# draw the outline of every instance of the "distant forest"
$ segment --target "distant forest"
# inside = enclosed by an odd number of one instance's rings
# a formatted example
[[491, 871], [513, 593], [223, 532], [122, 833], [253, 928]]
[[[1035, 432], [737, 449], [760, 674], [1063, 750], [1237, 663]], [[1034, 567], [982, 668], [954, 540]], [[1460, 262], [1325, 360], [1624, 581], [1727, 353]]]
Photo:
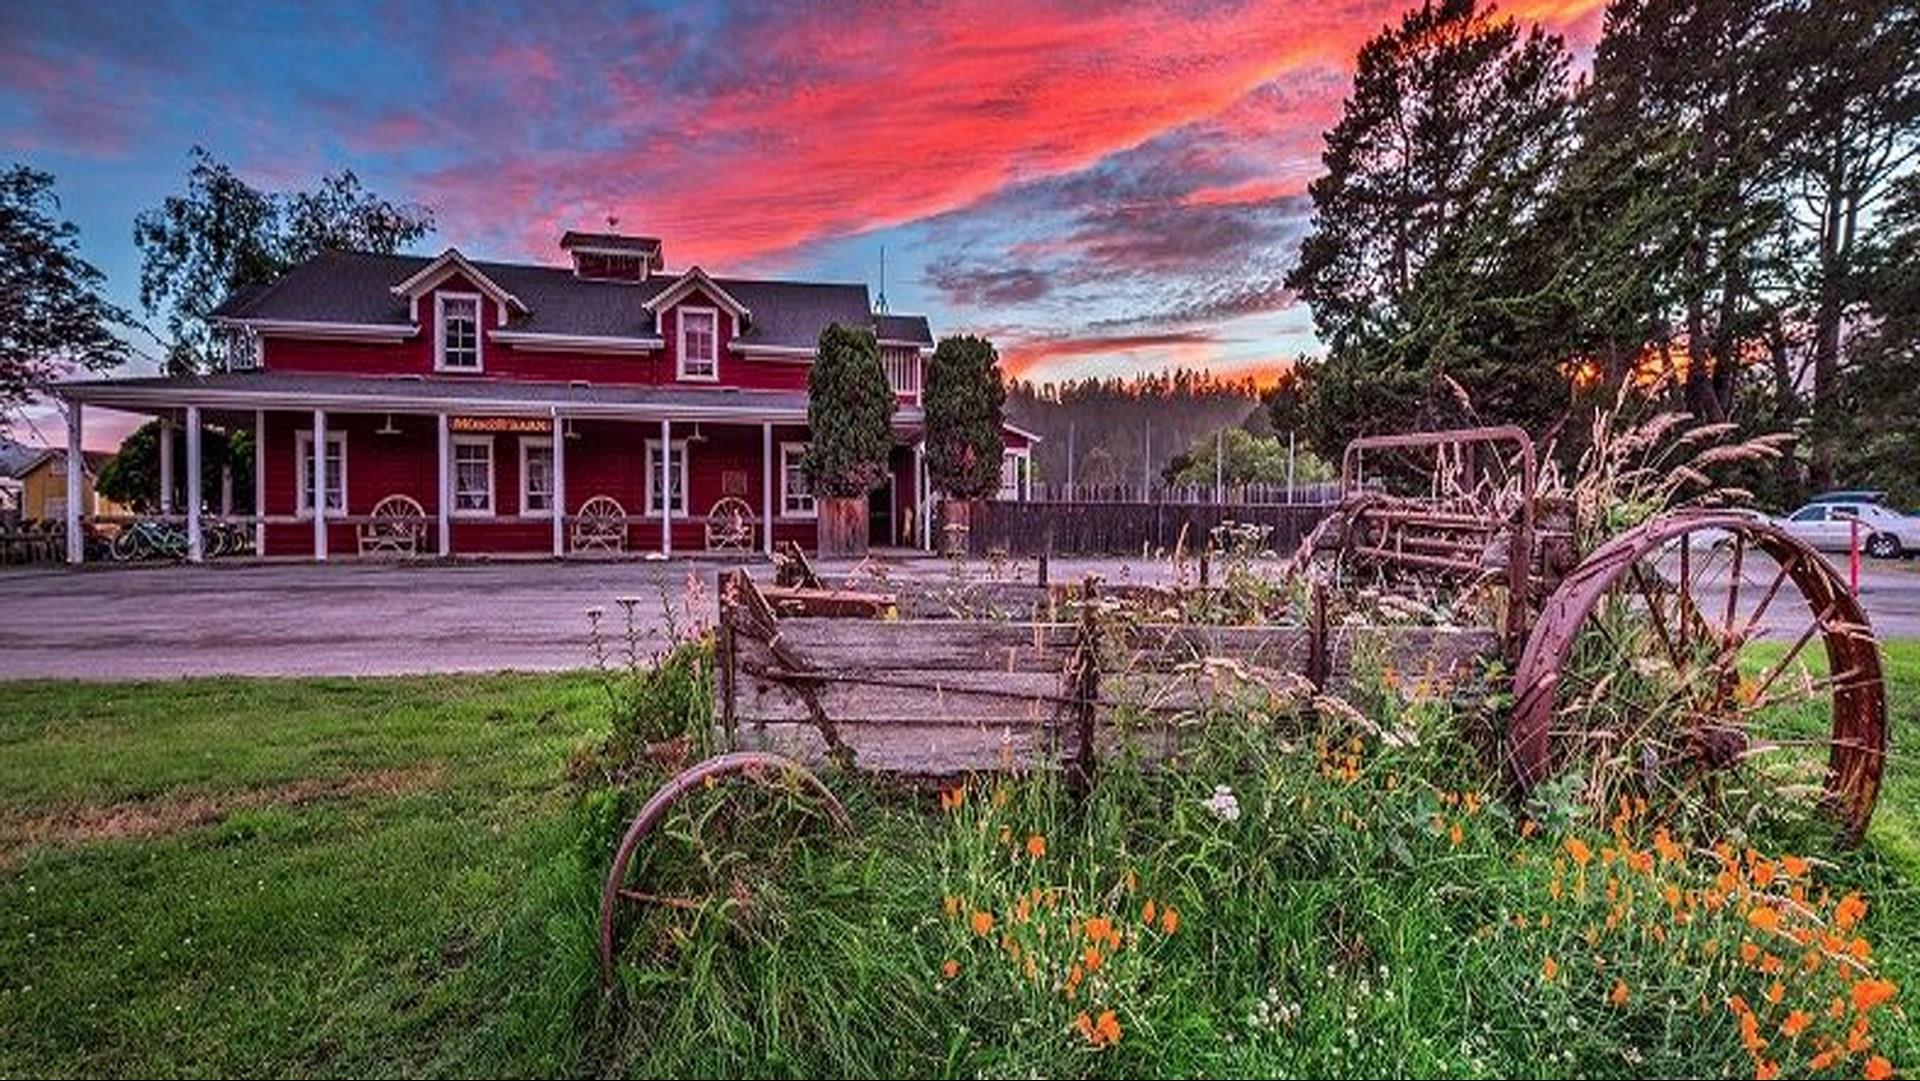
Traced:
[[1169, 462], [1192, 447], [1196, 440], [1223, 427], [1243, 426], [1258, 434], [1270, 434], [1271, 424], [1258, 387], [1252, 380], [1225, 380], [1201, 371], [1181, 369], [1162, 374], [1042, 383], [1020, 380], [1009, 385], [1006, 414], [1011, 422], [1044, 438], [1033, 454], [1037, 480], [1063, 484], [1069, 479], [1068, 456], [1073, 455], [1072, 481], [1084, 485], [1139, 485], [1145, 472], [1158, 485]]

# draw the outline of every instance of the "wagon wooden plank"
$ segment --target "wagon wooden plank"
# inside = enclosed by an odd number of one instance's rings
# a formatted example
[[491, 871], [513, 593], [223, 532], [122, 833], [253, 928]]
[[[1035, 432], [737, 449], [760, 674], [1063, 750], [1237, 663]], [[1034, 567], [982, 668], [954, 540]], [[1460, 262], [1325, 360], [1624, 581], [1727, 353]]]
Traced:
[[1075, 644], [1075, 628], [1070, 624], [1023, 623], [947, 620], [858, 621], [829, 619], [793, 619], [780, 622], [780, 641], [813, 667], [831, 671], [870, 671], [910, 665], [919, 671], [1060, 672]]
[[[942, 777], [971, 772], [1057, 768], [1060, 754], [1051, 735], [1036, 729], [1015, 729], [982, 725], [944, 729], [937, 740], [929, 739], [924, 730], [894, 727], [853, 726], [845, 730], [842, 741], [853, 751], [855, 766], [860, 770], [911, 776]], [[828, 762], [827, 743], [810, 726], [780, 723], [743, 726], [739, 736], [743, 746], [785, 754], [811, 766]]]
[[[835, 722], [843, 725], [884, 723], [910, 727], [939, 727], [980, 723], [1035, 725], [1049, 723], [1059, 706], [1060, 680], [1057, 674], [1026, 672], [923, 672], [901, 669], [882, 669], [869, 673], [887, 683], [830, 681], [813, 684], [811, 690], [821, 709]], [[812, 714], [797, 688], [789, 680], [765, 678], [743, 668], [736, 684], [735, 723], [810, 721]]]

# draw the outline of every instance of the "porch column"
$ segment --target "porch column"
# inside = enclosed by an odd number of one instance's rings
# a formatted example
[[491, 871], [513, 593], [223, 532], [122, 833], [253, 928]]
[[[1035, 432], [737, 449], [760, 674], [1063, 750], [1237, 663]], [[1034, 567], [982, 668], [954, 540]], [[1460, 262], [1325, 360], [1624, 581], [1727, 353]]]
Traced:
[[186, 407], [186, 431], [187, 483], [186, 504], [187, 557], [190, 562], [202, 562], [204, 558], [204, 543], [201, 511], [203, 500], [201, 413], [198, 406], [190, 405]]
[[923, 440], [914, 445], [914, 518], [920, 519], [920, 548], [933, 552], [933, 500], [927, 498], [927, 445]]
[[84, 560], [84, 538], [81, 531], [81, 518], [85, 464], [82, 446], [82, 403], [77, 400], [69, 400], [66, 419], [67, 434], [65, 523], [66, 535], [66, 558], [68, 563], [79, 566]]
[[265, 480], [266, 474], [266, 411], [258, 408], [255, 412], [253, 449], [254, 463], [254, 554], [256, 558], [265, 556], [266, 526], [265, 522], [266, 510]]
[[172, 437], [174, 426], [170, 415], [161, 418], [159, 430], [159, 503], [161, 515], [170, 515], [174, 513], [174, 445]]
[[552, 555], [558, 559], [566, 555], [565, 541], [566, 492], [565, 477], [565, 441], [564, 420], [556, 406], [552, 418], [552, 473], [550, 498], [552, 510]]
[[772, 422], [763, 422], [762, 428], [763, 444], [762, 493], [763, 551], [769, 557], [773, 555], [774, 497], [774, 450], [773, 427]]
[[663, 417], [660, 423], [660, 436], [661, 448], [658, 483], [662, 507], [661, 524], [661, 551], [664, 556], [672, 556], [671, 524], [672, 520], [671, 477], [672, 452], [671, 437], [671, 421]]
[[326, 518], [327, 503], [326, 438], [326, 412], [322, 409], [314, 409], [312, 419], [312, 487], [313, 557], [316, 562], [325, 562], [328, 557], [328, 542]]
[[436, 504], [437, 555], [445, 559], [451, 554], [450, 535], [451, 481], [450, 438], [448, 418], [444, 412], [437, 415], [437, 442], [438, 482]]

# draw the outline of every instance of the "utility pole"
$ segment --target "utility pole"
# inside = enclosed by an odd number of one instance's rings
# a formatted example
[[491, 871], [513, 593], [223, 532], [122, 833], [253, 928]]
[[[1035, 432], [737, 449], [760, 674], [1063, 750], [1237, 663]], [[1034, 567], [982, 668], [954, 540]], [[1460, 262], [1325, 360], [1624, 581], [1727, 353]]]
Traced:
[[1151, 422], [1147, 421], [1145, 425], [1145, 445], [1143, 461], [1143, 479], [1142, 502], [1147, 502], [1150, 498], [1152, 463], [1152, 439]]
[[1216, 471], [1214, 501], [1218, 503], [1223, 503], [1225, 498], [1224, 487], [1224, 427], [1216, 432]]
[[1294, 501], [1294, 480], [1295, 474], [1294, 470], [1295, 456], [1295, 432], [1289, 429], [1287, 465], [1287, 502], [1291, 505]]
[[1070, 421], [1067, 448], [1066, 473], [1066, 484], [1068, 491], [1068, 498], [1072, 500], [1075, 480], [1074, 460], [1075, 454], [1075, 433], [1076, 423]]

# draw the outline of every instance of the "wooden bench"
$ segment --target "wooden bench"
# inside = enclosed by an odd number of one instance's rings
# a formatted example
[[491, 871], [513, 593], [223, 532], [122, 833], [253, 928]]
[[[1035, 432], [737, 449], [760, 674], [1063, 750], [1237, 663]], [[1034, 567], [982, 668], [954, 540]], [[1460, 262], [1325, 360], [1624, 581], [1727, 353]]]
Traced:
[[729, 496], [717, 501], [707, 515], [705, 527], [706, 548], [710, 551], [751, 552], [754, 546], [756, 520], [749, 504], [744, 499]]
[[421, 504], [410, 497], [396, 494], [384, 498], [377, 503], [366, 521], [357, 527], [359, 553], [363, 556], [378, 555], [418, 555], [427, 532], [427, 517]]
[[571, 534], [571, 549], [576, 552], [591, 551], [622, 552], [626, 547], [628, 516], [622, 505], [612, 497], [600, 495], [588, 499], [574, 518]]

